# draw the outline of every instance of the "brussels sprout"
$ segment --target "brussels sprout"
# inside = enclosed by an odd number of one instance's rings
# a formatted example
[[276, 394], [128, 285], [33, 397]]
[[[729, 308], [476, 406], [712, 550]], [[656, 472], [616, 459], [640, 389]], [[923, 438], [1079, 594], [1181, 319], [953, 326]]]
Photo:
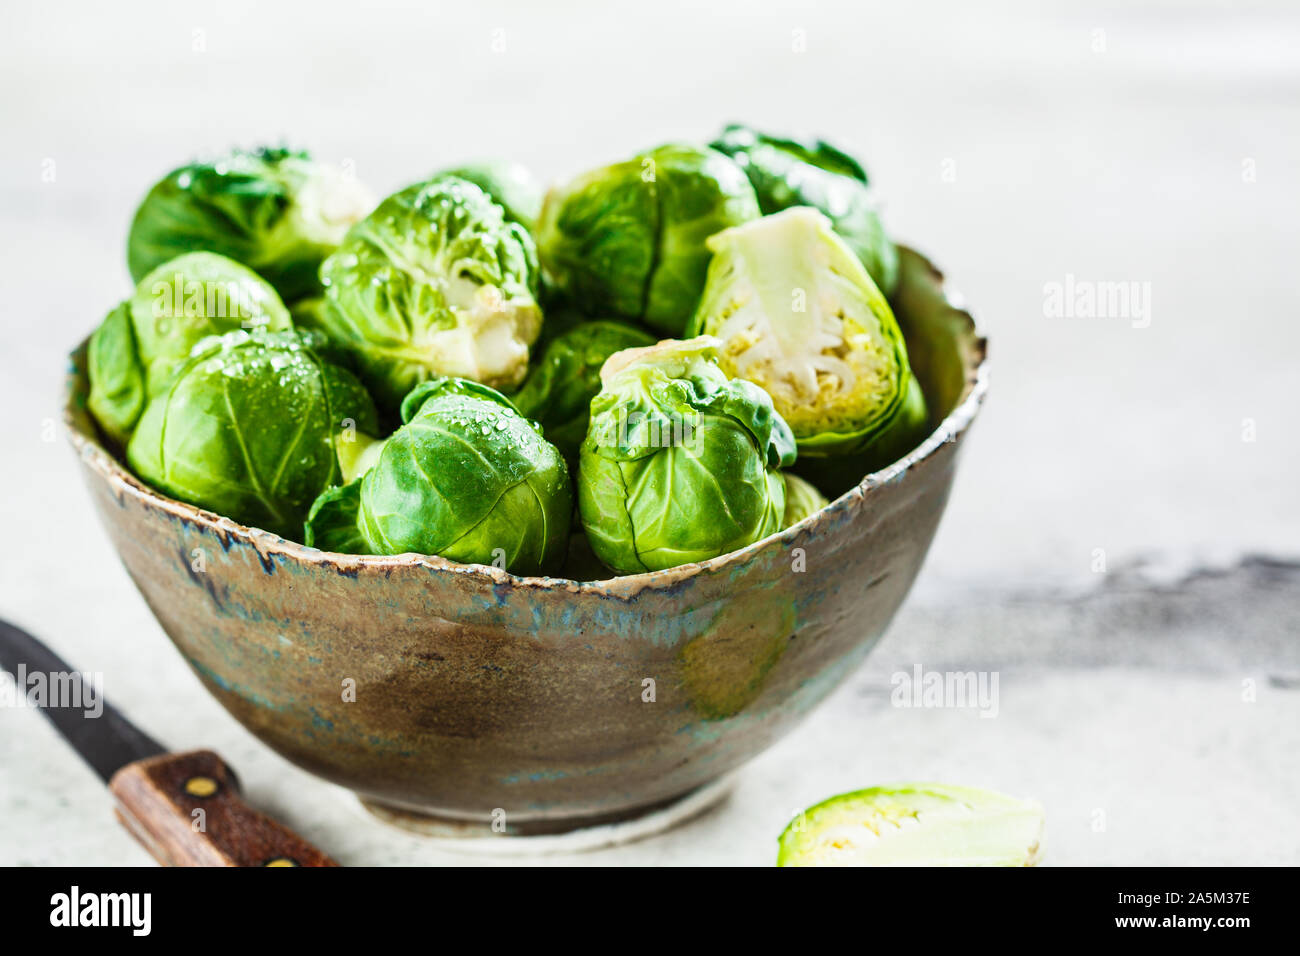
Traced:
[[303, 521], [318, 494], [341, 479], [337, 450], [357, 433], [373, 433], [378, 429], [374, 404], [354, 375], [323, 360], [313, 347], [319, 338], [307, 332], [235, 331], [203, 341], [176, 373], [168, 388], [149, 401], [127, 447], [127, 461], [138, 476], [166, 494], [285, 537], [296, 538], [303, 533]]
[[600, 391], [600, 368], [611, 355], [623, 349], [653, 345], [655, 340], [649, 333], [629, 325], [612, 321], [592, 321], [578, 325], [548, 342], [521, 389], [511, 396], [511, 401], [522, 415], [539, 423], [546, 438], [557, 446], [569, 461], [574, 461], [588, 429], [590, 400]]
[[814, 485], [793, 473], [785, 473], [785, 493], [786, 501], [782, 528], [788, 528], [829, 505], [829, 500]]
[[975, 788], [925, 783], [871, 788], [830, 798], [812, 807], [794, 819], [779, 838], [778, 866], [1031, 866], [1039, 862], [1044, 813], [1038, 804]]
[[175, 368], [187, 359], [192, 348], [207, 336], [242, 329], [282, 330], [291, 327], [291, 317], [272, 287], [248, 268], [217, 254], [198, 252], [177, 257], [156, 268], [141, 280], [132, 297], [115, 308], [91, 336], [88, 350], [89, 408], [106, 434], [121, 445], [126, 442], [147, 401], [166, 387]]
[[535, 228], [542, 201], [542, 188], [527, 168], [517, 163], [497, 161], [468, 165], [440, 172], [434, 178], [449, 176], [459, 178], [478, 186], [495, 202], [503, 208], [506, 218], [521, 225], [531, 233]]
[[287, 302], [319, 291], [317, 272], [322, 260], [336, 248], [349, 227], [374, 207], [373, 196], [338, 168], [311, 160], [306, 152], [265, 148], [252, 151], [236, 151], [216, 161], [189, 164], [172, 172], [152, 188], [135, 214], [128, 241], [128, 263], [133, 280], [137, 282], [153, 269], [183, 253], [202, 250], [220, 253], [253, 269], [270, 282]]
[[781, 529], [785, 505], [785, 480], [777, 468], [794, 462], [794, 439], [766, 392], [745, 380], [729, 379], [716, 364], [716, 340], [704, 337], [615, 353], [601, 370], [602, 388], [591, 404], [591, 425], [581, 449], [578, 494], [582, 522], [597, 556], [618, 573], [639, 573], [707, 559], [743, 547]]
[[521, 224], [506, 221], [502, 210], [479, 187], [458, 178], [445, 177], [412, 186], [386, 198], [371, 215], [351, 229], [340, 247], [321, 267], [326, 301], [318, 311], [319, 326], [337, 342], [355, 353], [360, 375], [383, 405], [394, 409], [416, 384], [436, 376], [457, 376], [504, 388], [516, 385], [526, 376], [530, 344], [537, 338], [542, 316], [536, 300], [538, 270], [534, 242]]
[[90, 337], [87, 356], [90, 387], [87, 402], [90, 411], [104, 433], [117, 445], [125, 445], [143, 409], [146, 400], [145, 373], [139, 357], [128, 302], [122, 302], [110, 313]]
[[[905, 343], [889, 305], [859, 261], [821, 213], [807, 207], [795, 207], [717, 234], [708, 241], [715, 254], [702, 300], [690, 326], [690, 334], [712, 334], [721, 339], [720, 363], [726, 374], [751, 381], [765, 388], [796, 436], [801, 456], [822, 456], [862, 452], [898, 422], [912, 379]], [[919, 388], [911, 396], [923, 402]]]
[[346, 484], [329, 488], [320, 494], [311, 507], [305, 525], [305, 543], [320, 550], [348, 554], [370, 554], [371, 549], [360, 529], [357, 518], [360, 506], [361, 480], [351, 480]]
[[822, 140], [803, 141], [769, 136], [733, 123], [711, 146], [733, 158], [741, 167], [754, 187], [764, 215], [796, 206], [811, 206], [829, 217], [836, 231], [842, 236], [886, 295], [892, 297], [897, 285], [899, 270], [898, 251], [883, 229], [867, 181], [866, 173], [856, 160]]
[[591, 171], [546, 195], [538, 225], [539, 249], [543, 264], [558, 288], [585, 314], [638, 319], [669, 334], [680, 334], [700, 298], [709, 259], [704, 240], [713, 233], [759, 216], [759, 206], [752, 187], [734, 162], [714, 150], [671, 143], [617, 164]]
[[463, 563], [492, 564], [522, 575], [558, 568], [565, 554], [573, 505], [567, 469], [559, 451], [543, 439], [537, 426], [520, 415], [505, 397], [489, 387], [461, 379], [439, 377], [416, 387], [401, 405], [404, 425], [383, 443], [376, 457], [369, 449], [362, 453], [373, 461], [359, 480], [324, 493], [313, 508], [307, 524], [307, 543], [322, 548], [345, 543], [350, 550], [373, 554], [428, 553]]
[[916, 377], [912, 375], [902, 406], [888, 428], [862, 450], [854, 453], [830, 457], [801, 456], [795, 468], [799, 474], [832, 497], [837, 497], [860, 482], [865, 476], [889, 465], [903, 457], [923, 441], [929, 430], [929, 417], [922, 390]]

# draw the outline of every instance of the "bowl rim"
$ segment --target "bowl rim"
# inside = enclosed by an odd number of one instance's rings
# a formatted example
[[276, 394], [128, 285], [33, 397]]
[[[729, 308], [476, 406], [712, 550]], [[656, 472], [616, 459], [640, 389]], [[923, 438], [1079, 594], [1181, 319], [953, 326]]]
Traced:
[[833, 515], [862, 507], [874, 488], [904, 480], [908, 471], [935, 457], [944, 445], [957, 442], [971, 425], [985, 399], [989, 383], [987, 340], [980, 322], [964, 307], [963, 298], [944, 283], [944, 275], [927, 256], [909, 248], [929, 271], [944, 304], [970, 325], [972, 354], [965, 364], [966, 380], [957, 404], [925, 440], [903, 457], [880, 470], [870, 473], [827, 505], [798, 522], [735, 551], [662, 570], [584, 581], [552, 576], [523, 576], [490, 565], [464, 564], [436, 556], [410, 552], [397, 555], [355, 555], [319, 550], [167, 496], [138, 479], [98, 438], [85, 434], [75, 418], [79, 413], [94, 426], [88, 409], [77, 407], [76, 397], [80, 378], [74, 356], [87, 348], [89, 336], [74, 351], [66, 380], [62, 417], [71, 443], [84, 463], [106, 481], [117, 496], [130, 495], [145, 505], [210, 531], [224, 542], [233, 538], [256, 549], [264, 564], [277, 557], [353, 576], [363, 568], [390, 574], [397, 569], [412, 568], [466, 575], [486, 586], [509, 586], [607, 594], [616, 591], [634, 594], [647, 589], [669, 589], [696, 575], [715, 573], [743, 563], [762, 549], [787, 545], [805, 533], [823, 528]]

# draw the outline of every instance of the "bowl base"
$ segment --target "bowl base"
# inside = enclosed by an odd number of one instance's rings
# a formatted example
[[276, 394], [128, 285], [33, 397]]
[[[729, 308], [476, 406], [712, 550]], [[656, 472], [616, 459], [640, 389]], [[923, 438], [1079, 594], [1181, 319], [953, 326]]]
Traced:
[[397, 807], [365, 797], [358, 798], [362, 807], [382, 822], [427, 837], [444, 849], [474, 854], [495, 855], [545, 855], [589, 851], [631, 842], [660, 834], [713, 809], [729, 797], [737, 777], [733, 772], [678, 797], [622, 813], [526, 822], [498, 832], [486, 821], [442, 817]]

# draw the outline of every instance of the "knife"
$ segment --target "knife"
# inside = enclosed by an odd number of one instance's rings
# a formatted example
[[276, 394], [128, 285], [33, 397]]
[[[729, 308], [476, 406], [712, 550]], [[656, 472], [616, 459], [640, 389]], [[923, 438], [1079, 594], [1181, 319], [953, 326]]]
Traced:
[[94, 715], [87, 713], [85, 679], [31, 634], [0, 619], [0, 670], [8, 671], [15, 681], [17, 696], [33, 697], [24, 686], [26, 675], [43, 675], [44, 685], [69, 691], [78, 704], [73, 707], [48, 698], [36, 705], [105, 783], [115, 799], [117, 818], [159, 863], [168, 866], [334, 866], [338, 864], [287, 828], [243, 802], [236, 774], [211, 750], [170, 753], [105, 701], [96, 700]]

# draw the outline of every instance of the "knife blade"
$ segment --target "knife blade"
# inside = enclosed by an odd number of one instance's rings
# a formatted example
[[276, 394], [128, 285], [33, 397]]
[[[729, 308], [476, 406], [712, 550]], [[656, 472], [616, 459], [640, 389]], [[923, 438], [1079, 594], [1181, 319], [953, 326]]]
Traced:
[[244, 803], [235, 773], [212, 751], [169, 752], [102, 698], [102, 692], [30, 633], [0, 619], [0, 668], [14, 678], [16, 693], [33, 703], [105, 782], [115, 799], [118, 819], [161, 864], [176, 866], [338, 866], [334, 861], [281, 824]]

